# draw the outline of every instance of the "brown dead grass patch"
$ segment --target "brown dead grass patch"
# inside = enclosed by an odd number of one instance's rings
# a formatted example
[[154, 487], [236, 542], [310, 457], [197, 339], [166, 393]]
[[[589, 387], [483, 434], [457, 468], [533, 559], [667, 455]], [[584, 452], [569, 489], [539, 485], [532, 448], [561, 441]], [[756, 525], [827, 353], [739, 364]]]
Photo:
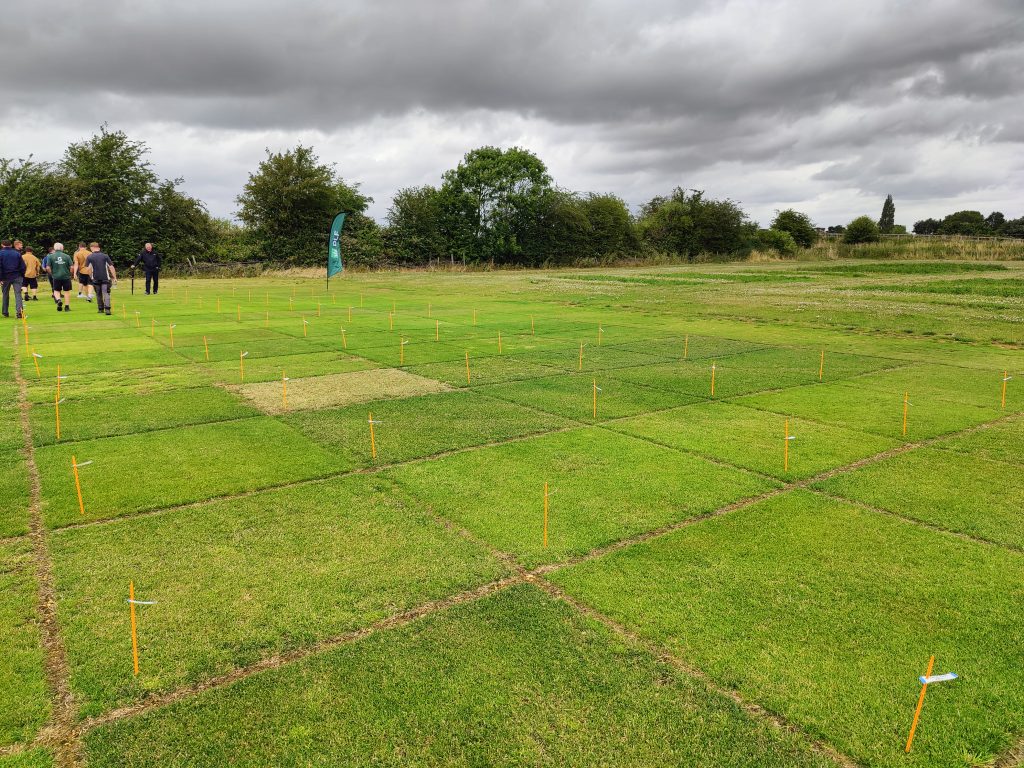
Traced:
[[294, 411], [338, 407], [381, 399], [400, 398], [449, 391], [449, 387], [444, 383], [398, 369], [386, 368], [293, 379], [287, 382], [287, 410], [284, 405], [282, 394], [283, 388], [281, 381], [254, 383], [230, 388], [239, 392], [265, 413], [278, 414]]

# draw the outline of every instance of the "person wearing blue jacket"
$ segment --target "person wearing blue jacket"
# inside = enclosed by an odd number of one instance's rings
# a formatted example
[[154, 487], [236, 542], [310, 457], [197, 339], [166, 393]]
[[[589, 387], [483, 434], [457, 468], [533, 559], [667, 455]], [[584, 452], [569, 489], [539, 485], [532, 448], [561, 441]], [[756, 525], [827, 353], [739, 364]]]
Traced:
[[26, 267], [21, 253], [12, 247], [11, 241], [4, 240], [0, 242], [0, 282], [2, 282], [2, 317], [9, 317], [9, 306], [10, 292], [13, 286], [15, 296], [16, 316], [21, 319], [23, 312], [22, 287]]

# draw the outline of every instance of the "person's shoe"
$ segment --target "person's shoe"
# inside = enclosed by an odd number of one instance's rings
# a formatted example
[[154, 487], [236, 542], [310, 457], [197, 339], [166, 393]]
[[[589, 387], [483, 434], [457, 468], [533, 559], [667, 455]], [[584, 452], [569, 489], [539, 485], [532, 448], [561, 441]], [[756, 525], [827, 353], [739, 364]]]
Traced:
[[84, 298], [84, 296], [80, 291], [77, 295], [77, 298]]
[[23, 319], [23, 313], [21, 312], [17, 312], [16, 314], [16, 318], [19, 319]]
[[146, 295], [150, 295], [150, 291], [146, 291], [145, 294]]
[[71, 310], [70, 304], [66, 304], [63, 309], [64, 312], [70, 312]]
[[90, 296], [88, 296], [87, 295], [86, 300], [91, 303], [93, 300], [94, 299]]
[[38, 297], [39, 296], [35, 295], [31, 297], [33, 301], [38, 301]]
[[62, 302], [61, 300], [57, 300], [56, 305], [57, 311], [60, 312], [62, 311]]
[[107, 309], [109, 310], [105, 310], [105, 315], [109, 316], [112, 314], [111, 310]]

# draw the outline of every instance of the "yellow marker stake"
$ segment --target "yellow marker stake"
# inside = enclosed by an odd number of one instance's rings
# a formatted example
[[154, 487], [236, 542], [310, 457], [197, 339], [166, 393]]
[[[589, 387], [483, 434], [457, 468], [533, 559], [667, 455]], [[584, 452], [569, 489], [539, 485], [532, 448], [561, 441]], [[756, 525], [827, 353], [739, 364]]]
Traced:
[[288, 380], [285, 375], [285, 371], [282, 369], [282, 398], [283, 408], [287, 411], [287, 382]]
[[133, 580], [130, 583], [129, 597], [131, 624], [134, 672], [136, 678], [139, 674], [139, 657], [137, 635], [137, 627], [135, 601], [134, 587]]
[[531, 316], [531, 335], [535, 335], [535, 331], [534, 316]]
[[122, 309], [123, 319], [126, 320], [127, 318], [127, 312], [126, 305], [122, 305]]
[[341, 329], [341, 330], [343, 345], [343, 349], [347, 350], [347, 345], [346, 332], [344, 328]]
[[32, 352], [32, 356], [35, 367], [37, 374], [37, 378], [41, 376], [40, 367], [39, 368], [38, 358], [39, 356], [35, 353], [33, 348]]
[[1001, 409], [1005, 409], [1007, 383], [1009, 379], [1008, 372], [1004, 370], [1004, 374], [1002, 382], [1002, 390], [1001, 405]]
[[84, 503], [81, 488], [76, 457], [72, 454], [72, 463], [77, 495], [80, 508], [80, 515], [84, 515]]
[[321, 304], [318, 300], [317, 305], [317, 316], [321, 318]]
[[57, 368], [56, 394], [58, 400], [60, 397], [60, 387], [61, 377], [60, 370], [60, 366], [58, 363]]
[[688, 357], [688, 335], [686, 335], [684, 341], [684, 354], [683, 358], [685, 361]]
[[209, 352], [207, 338], [204, 334], [203, 341], [204, 339], [204, 343], [205, 357], [206, 361], [209, 361]]
[[221, 311], [221, 300], [219, 296], [217, 299], [217, 312], [220, 313]]
[[909, 396], [909, 392], [906, 392], [904, 400], [903, 417], [902, 434], [905, 436], [907, 432], [907, 420], [908, 414]]
[[819, 373], [819, 382], [822, 381], [823, 377], [824, 350], [821, 350], [820, 356]]
[[136, 311], [135, 312], [137, 325], [137, 329], [141, 327], [140, 316], [140, 312]]
[[304, 338], [307, 337], [307, 329], [308, 323], [303, 317], [303, 332]]
[[59, 395], [59, 389], [55, 397], [55, 407], [56, 429], [56, 440], [59, 441], [60, 439], [60, 411], [59, 406], [60, 402]]
[[374, 423], [372, 416], [372, 412], [369, 412], [368, 420], [370, 433], [371, 447], [371, 457], [375, 460], [377, 455], [375, 442]]
[[176, 325], [172, 324], [169, 326], [170, 348], [172, 351], [174, 348], [174, 338], [173, 329]]
[[598, 338], [598, 345], [600, 346], [602, 343], [603, 328], [599, 325]]
[[471, 384], [470, 371], [470, 366], [469, 364], [468, 349], [465, 353], [466, 376], [467, 382], [467, 386]]
[[404, 340], [400, 340], [400, 365], [404, 365], [404, 347], [406, 342]]
[[431, 303], [428, 302], [428, 318], [432, 318], [432, 307]]
[[544, 509], [543, 532], [543, 547], [547, 549], [548, 543], [548, 511], [549, 507], [548, 494], [548, 483], [545, 481], [544, 488]]
[[[920, 693], [915, 713], [905, 749], [905, 754], [911, 751], [912, 742], [915, 734], [926, 693], [927, 687], [927, 683], [922, 683], [922, 687]], [[925, 676], [926, 678], [930, 676], [934, 665], [934, 654], [930, 658]]]
[[502, 352], [502, 344], [501, 333], [502, 332], [498, 331], [498, 351], [500, 355]]
[[439, 321], [435, 319], [435, 341], [439, 341]]
[[247, 354], [247, 352], [240, 352], [240, 383], [244, 383], [244, 358]]
[[598, 389], [596, 383], [596, 377], [593, 381], [593, 418], [597, 419], [597, 395]]
[[348, 314], [347, 319], [350, 323], [351, 322], [352, 312], [352, 306], [348, 307]]
[[712, 367], [711, 385], [710, 392], [711, 397], [714, 397], [715, 389], [715, 383], [716, 369], [717, 367], [714, 361]]
[[582, 371], [583, 353], [583, 344], [581, 341], [579, 349], [579, 354], [578, 371]]

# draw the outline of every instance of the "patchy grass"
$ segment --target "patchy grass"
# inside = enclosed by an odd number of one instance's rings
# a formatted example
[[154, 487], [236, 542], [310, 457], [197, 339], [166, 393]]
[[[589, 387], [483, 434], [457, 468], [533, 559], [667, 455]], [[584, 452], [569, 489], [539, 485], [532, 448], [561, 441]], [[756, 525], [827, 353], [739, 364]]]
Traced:
[[859, 286], [860, 290], [882, 291], [903, 293], [948, 294], [960, 296], [973, 296], [1018, 298], [1024, 295], [1024, 280], [1011, 278], [1002, 279], [988, 278], [978, 278], [965, 280], [951, 280], [930, 282]]
[[37, 627], [35, 583], [32, 576], [33, 570], [32, 550], [27, 542], [0, 545], [0, 692], [0, 746], [30, 742], [47, 719], [50, 710], [49, 697], [43, 670], [43, 652]]
[[0, 452], [0, 538], [22, 535], [28, 532], [29, 510], [29, 481], [26, 463], [21, 452], [6, 450]]
[[27, 751], [5, 756], [0, 755], [0, 768], [52, 768], [54, 764], [51, 754], [47, 750], [41, 749], [32, 749]]
[[[277, 414], [291, 411], [333, 407], [393, 398], [403, 398], [446, 391], [448, 387], [440, 382], [397, 369], [383, 368], [374, 370], [358, 371], [305, 378], [296, 378], [286, 382], [269, 382], [240, 386], [239, 391], [259, 408], [268, 413]], [[284, 400], [285, 388], [287, 385], [287, 408]]]
[[988, 263], [945, 261], [887, 261], [857, 264], [853, 263], [832, 265], [808, 266], [801, 266], [800, 271], [817, 272], [829, 275], [856, 276], [899, 274], [897, 275], [934, 275], [989, 271], [1007, 271], [1006, 265], [998, 263]]
[[[433, 462], [408, 466], [387, 472], [403, 488], [438, 512], [502, 551], [514, 554], [526, 567], [563, 560], [628, 537], [710, 511], [739, 499], [752, 497], [775, 486], [771, 481], [623, 435], [589, 427], [448, 457]], [[543, 483], [549, 483], [549, 546], [543, 544]]]
[[919, 449], [826, 481], [818, 486], [825, 490], [951, 530], [1024, 548], [1024, 513], [1019, 502], [1024, 496], [1024, 476], [1019, 465], [990, 460], [967, 454], [930, 449]]
[[[294, 430], [267, 416], [237, 421], [193, 426], [69, 444], [58, 444], [37, 449], [36, 458], [41, 474], [44, 517], [50, 528], [198, 501], [232, 493], [251, 491], [283, 483], [324, 476], [346, 468]], [[79, 471], [86, 514], [80, 514], [71, 465], [72, 454], [80, 464], [93, 461]]]
[[988, 427], [943, 441], [934, 446], [939, 449], [953, 451], [969, 454], [981, 459], [1024, 464], [1024, 420], [1016, 419], [1011, 421], [994, 424]]
[[[963, 753], [996, 754], [1010, 746], [1024, 727], [1024, 691], [1020, 684], [1019, 650], [1024, 639], [1018, 608], [1024, 596], [1024, 557], [1000, 548], [968, 542], [803, 492], [795, 492], [564, 571], [553, 577], [569, 591], [706, 671], [717, 681], [826, 739], [866, 766], [963, 766]], [[916, 676], [923, 674], [930, 654], [936, 654], [937, 670], [958, 672], [960, 681], [930, 688], [911, 755], [903, 750], [920, 687]]]
[[606, 765], [829, 766], [796, 736], [753, 721], [729, 702], [635, 648], [532, 587], [518, 587], [389, 633], [382, 633], [301, 662], [89, 734], [87, 746], [90, 766], [203, 766], [397, 765], [579, 766]]

